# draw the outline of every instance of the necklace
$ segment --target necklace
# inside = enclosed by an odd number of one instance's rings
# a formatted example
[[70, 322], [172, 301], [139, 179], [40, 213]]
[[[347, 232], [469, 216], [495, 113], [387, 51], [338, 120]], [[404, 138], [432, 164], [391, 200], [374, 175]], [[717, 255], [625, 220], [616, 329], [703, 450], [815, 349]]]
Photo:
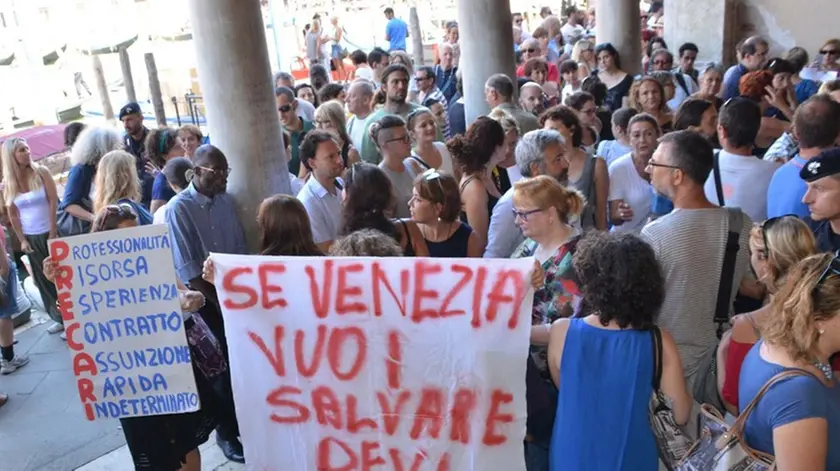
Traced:
[[820, 370], [825, 378], [830, 382], [834, 380], [834, 374], [831, 366], [825, 363], [824, 363], [817, 359], [813, 362], [813, 366], [814, 366]]

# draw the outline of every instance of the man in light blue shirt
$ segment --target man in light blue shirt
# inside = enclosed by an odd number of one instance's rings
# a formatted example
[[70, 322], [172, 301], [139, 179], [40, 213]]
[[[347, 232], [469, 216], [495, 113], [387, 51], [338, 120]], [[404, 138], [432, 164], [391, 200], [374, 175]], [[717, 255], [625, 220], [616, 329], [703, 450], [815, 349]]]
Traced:
[[800, 217], [808, 216], [810, 212], [807, 206], [802, 200], [807, 190], [807, 185], [800, 177], [800, 172], [809, 159], [818, 156], [821, 152], [838, 144], [840, 132], [840, 105], [825, 95], [816, 95], [800, 105], [795, 112], [793, 130], [799, 141], [799, 152], [775, 172], [767, 190], [767, 217], [772, 218], [794, 213]]
[[300, 147], [301, 162], [312, 174], [298, 196], [308, 215], [314, 241], [326, 253], [332, 243], [336, 240], [342, 219], [342, 211], [341, 192], [342, 184], [339, 178], [344, 167], [340, 148], [334, 136], [326, 130], [314, 130], [305, 137]]
[[389, 51], [394, 51], [398, 50], [402, 51], [406, 51], [406, 39], [409, 37], [408, 26], [403, 20], [395, 17], [394, 11], [390, 6], [384, 10], [385, 17], [389, 20], [386, 26], [385, 40], [389, 41]]
[[[568, 163], [565, 157], [565, 142], [563, 136], [555, 130], [540, 129], [526, 133], [518, 142], [515, 151], [516, 164], [524, 179], [543, 175], [550, 175], [565, 185], [568, 180]], [[502, 196], [494, 207], [491, 217], [488, 233], [488, 241], [483, 258], [508, 258], [526, 238], [515, 224], [513, 209], [513, 187]]]

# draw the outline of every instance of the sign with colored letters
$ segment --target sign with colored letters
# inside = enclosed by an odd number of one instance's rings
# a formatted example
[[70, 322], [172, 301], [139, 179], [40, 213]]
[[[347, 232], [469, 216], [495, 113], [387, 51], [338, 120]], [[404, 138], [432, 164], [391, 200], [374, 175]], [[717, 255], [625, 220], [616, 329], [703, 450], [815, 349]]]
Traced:
[[88, 420], [193, 412], [200, 407], [176, 284], [169, 231], [165, 225], [157, 225], [95, 233], [50, 241], [50, 255], [57, 264], [55, 283], [58, 293], [59, 309], [63, 317], [68, 346], [73, 357], [73, 370], [77, 379], [78, 392]]
[[224, 316], [236, 408], [249, 469], [265, 471], [306, 470], [333, 471], [377, 470], [418, 471], [524, 471], [523, 442], [526, 422], [525, 375], [529, 341], [532, 295], [529, 276], [533, 259], [509, 260], [395, 258], [323, 258], [214, 255], [217, 287]]

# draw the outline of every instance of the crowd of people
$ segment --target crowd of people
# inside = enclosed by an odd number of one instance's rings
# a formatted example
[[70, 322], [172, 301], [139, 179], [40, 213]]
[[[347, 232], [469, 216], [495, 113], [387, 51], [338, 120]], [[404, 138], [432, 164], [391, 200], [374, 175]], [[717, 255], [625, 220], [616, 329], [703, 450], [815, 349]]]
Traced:
[[[527, 33], [521, 13], [512, 14], [518, 80], [501, 73], [486, 78], [485, 98], [492, 111], [468, 124], [465, 119], [456, 22], [448, 22], [435, 67], [415, 65], [404, 52], [407, 30], [388, 8], [390, 50], [354, 51], [355, 79], [331, 83], [326, 53], [311, 56], [311, 81], [299, 84], [285, 71], [274, 75], [275, 96], [293, 195], [268, 195], [259, 208], [260, 254], [283, 256], [369, 256], [525, 258], [535, 259], [531, 343], [527, 358], [527, 432], [524, 445], [527, 470], [646, 470], [658, 468], [658, 447], [648, 419], [650, 397], [658, 392], [670, 399], [674, 420], [695, 438], [700, 403], [737, 417], [777, 373], [793, 369], [807, 373], [772, 385], [746, 419], [743, 441], [752, 449], [774, 456], [778, 470], [840, 469], [840, 421], [840, 388], [834, 373], [840, 366], [840, 215], [840, 81], [800, 78], [805, 67], [825, 72], [840, 71], [840, 39], [827, 40], [814, 64], [804, 49], [795, 47], [779, 58], [768, 58], [768, 41], [756, 36], [738, 45], [738, 63], [727, 70], [715, 63], [696, 71], [697, 46], [687, 42], [672, 53], [658, 35], [664, 20], [660, 1], [643, 20], [643, 75], [634, 77], [622, 70], [623, 59], [613, 45], [594, 41], [594, 11], [566, 10], [564, 22], [544, 8], [541, 25]], [[33, 275], [53, 321], [49, 333], [63, 332], [46, 240], [50, 238], [164, 222], [169, 225], [186, 329], [208, 329], [218, 354], [192, 356], [203, 409], [191, 414], [122, 419], [136, 469], [200, 470], [198, 447], [216, 427], [219, 446], [232, 461], [244, 460], [227, 373], [207, 374], [225, 368], [226, 345], [210, 252], [249, 254], [227, 180], [233, 169], [223, 151], [207, 143], [197, 127], [146, 129], [138, 104], [130, 103], [119, 112], [126, 133], [105, 127], [67, 127], [73, 165], [62, 198], [45, 168], [32, 162], [26, 141], [12, 138], [2, 145], [4, 225], [29, 256]], [[7, 283], [0, 320], [3, 375], [14, 372], [29, 361], [14, 351], [11, 321], [14, 283]], [[16, 263], [0, 256], [0, 276], [14, 277]], [[318, 22], [310, 28], [316, 53], [325, 43]]]

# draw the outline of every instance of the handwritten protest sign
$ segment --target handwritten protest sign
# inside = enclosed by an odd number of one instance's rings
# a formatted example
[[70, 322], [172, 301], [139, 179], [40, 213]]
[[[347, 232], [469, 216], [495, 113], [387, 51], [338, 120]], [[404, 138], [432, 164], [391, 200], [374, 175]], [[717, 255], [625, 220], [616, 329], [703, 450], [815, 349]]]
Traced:
[[170, 237], [166, 226], [145, 226], [128, 229], [103, 232], [50, 241], [50, 255], [57, 263], [55, 282], [58, 293], [59, 309], [64, 320], [67, 342], [73, 356], [73, 371], [76, 376], [79, 395], [88, 420], [192, 412], [200, 408], [176, 285]]
[[222, 305], [237, 414], [249, 469], [266, 471], [309, 470], [330, 471], [394, 470], [401, 471], [524, 471], [523, 444], [525, 432], [525, 373], [529, 339], [532, 296], [528, 275], [534, 260], [428, 259], [400, 258], [381, 259], [232, 256], [214, 254], [216, 283]]

